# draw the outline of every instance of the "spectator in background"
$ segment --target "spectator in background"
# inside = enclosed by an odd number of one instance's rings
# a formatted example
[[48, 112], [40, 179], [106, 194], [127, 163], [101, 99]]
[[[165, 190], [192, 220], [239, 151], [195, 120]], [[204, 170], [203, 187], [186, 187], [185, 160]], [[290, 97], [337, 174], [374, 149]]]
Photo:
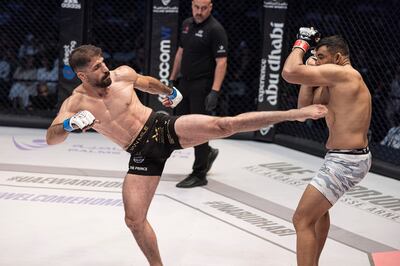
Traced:
[[391, 123], [387, 115], [386, 109], [387, 111], [388, 102], [390, 101], [389, 96], [389, 89], [388, 91], [389, 84], [387, 84], [386, 80], [389, 80], [389, 78], [385, 76], [381, 76], [381, 79], [378, 79], [377, 82], [372, 86], [374, 87], [372, 101], [372, 119], [371, 123], [370, 128], [372, 134], [370, 135], [372, 142], [378, 142], [382, 140], [387, 132], [391, 126]]
[[400, 115], [398, 112], [394, 120], [395, 126], [389, 129], [389, 130], [387, 134], [384, 139], [379, 143], [382, 145], [384, 145], [392, 148], [399, 149], [400, 149]]
[[[396, 69], [395, 77], [391, 83], [390, 88], [390, 97], [391, 101], [389, 101], [388, 106], [386, 110], [389, 121], [394, 121], [394, 118], [399, 114], [400, 110], [400, 67], [399, 65]], [[390, 126], [398, 126], [392, 122]]]
[[6, 55], [7, 51], [1, 50], [0, 51], [0, 105], [4, 105], [6, 106], [8, 105], [7, 96], [9, 92], [10, 86], [10, 81], [11, 65]]
[[36, 84], [37, 95], [35, 96], [31, 96], [30, 98], [31, 104], [29, 107], [30, 110], [50, 110], [54, 108], [56, 103], [56, 94], [52, 93], [50, 93], [47, 82], [40, 82]]
[[20, 45], [18, 53], [18, 57], [21, 58], [23, 58], [27, 56], [34, 56], [38, 54], [41, 50], [40, 45], [39, 45], [37, 40], [32, 33], [28, 33], [25, 38], [24, 42]]
[[1, 83], [6, 82], [8, 82], [10, 78], [11, 66], [11, 65], [8, 61], [7, 57], [6, 56], [6, 51], [0, 50], [0, 81]]
[[58, 78], [58, 66], [55, 64], [50, 62], [48, 58], [46, 56], [42, 56], [41, 59], [41, 66], [37, 71], [37, 80], [40, 82], [45, 82], [47, 85], [49, 93], [54, 94], [56, 93], [56, 89]]
[[37, 94], [35, 85], [37, 76], [37, 70], [34, 64], [34, 59], [31, 55], [22, 60], [22, 65], [18, 66], [16, 70], [13, 75], [13, 83], [10, 91], [8, 96], [11, 101], [14, 108], [18, 108], [25, 109], [29, 104], [29, 96]]

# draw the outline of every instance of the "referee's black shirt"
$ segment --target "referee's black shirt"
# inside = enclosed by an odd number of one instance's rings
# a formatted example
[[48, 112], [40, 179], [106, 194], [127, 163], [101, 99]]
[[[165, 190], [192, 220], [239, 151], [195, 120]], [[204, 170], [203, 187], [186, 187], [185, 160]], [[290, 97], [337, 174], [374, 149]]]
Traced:
[[206, 20], [199, 24], [195, 23], [192, 17], [185, 20], [182, 24], [182, 29], [180, 37], [179, 46], [183, 48], [183, 52], [181, 64], [181, 69], [182, 77], [187, 80], [191, 80], [201, 78], [213, 78], [216, 64], [215, 58], [220, 57], [226, 57], [227, 55], [228, 42], [225, 30], [221, 24], [211, 15]]

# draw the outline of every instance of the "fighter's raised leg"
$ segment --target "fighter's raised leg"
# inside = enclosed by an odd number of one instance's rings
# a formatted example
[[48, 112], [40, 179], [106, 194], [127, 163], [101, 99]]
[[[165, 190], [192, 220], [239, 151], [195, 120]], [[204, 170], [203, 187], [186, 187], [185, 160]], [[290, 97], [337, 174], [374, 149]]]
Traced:
[[178, 118], [175, 124], [175, 130], [179, 139], [181, 146], [185, 148], [198, 145], [212, 139], [223, 138], [236, 133], [254, 131], [267, 126], [285, 121], [303, 121], [307, 119], [318, 119], [324, 117], [328, 112], [326, 107], [322, 105], [311, 105], [300, 109], [295, 109], [284, 111], [262, 111], [245, 113], [232, 117], [216, 117], [201, 115], [185, 115]]

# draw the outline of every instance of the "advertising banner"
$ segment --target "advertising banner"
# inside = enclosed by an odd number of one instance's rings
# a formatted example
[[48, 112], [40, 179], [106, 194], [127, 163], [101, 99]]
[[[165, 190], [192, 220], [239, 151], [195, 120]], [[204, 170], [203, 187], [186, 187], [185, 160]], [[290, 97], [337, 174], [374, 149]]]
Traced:
[[[259, 86], [259, 93], [257, 98], [258, 104], [257, 110], [262, 111], [273, 111], [278, 109], [279, 89], [280, 76], [283, 64], [283, 60], [282, 56], [285, 19], [287, 8], [287, 1], [281, 0], [263, 0], [263, 38], [261, 64]], [[256, 139], [268, 141], [272, 141], [275, 133], [275, 129], [274, 126], [269, 126], [256, 132]]]
[[61, 4], [60, 19], [60, 40], [59, 63], [59, 80], [58, 99], [61, 101], [69, 96], [73, 90], [80, 82], [76, 75], [68, 64], [69, 56], [73, 49], [81, 45], [84, 39], [85, 27], [85, 9], [87, 0], [63, 0]]
[[[151, 25], [150, 58], [149, 75], [158, 79], [164, 84], [168, 84], [169, 77], [172, 70], [175, 53], [178, 41], [178, 31], [179, 27], [178, 22], [179, 4], [179, 0], [153, 0]], [[157, 111], [165, 111], [171, 114], [172, 110], [164, 108], [160, 101], [159, 96], [155, 95], [151, 95], [149, 98], [149, 106]]]

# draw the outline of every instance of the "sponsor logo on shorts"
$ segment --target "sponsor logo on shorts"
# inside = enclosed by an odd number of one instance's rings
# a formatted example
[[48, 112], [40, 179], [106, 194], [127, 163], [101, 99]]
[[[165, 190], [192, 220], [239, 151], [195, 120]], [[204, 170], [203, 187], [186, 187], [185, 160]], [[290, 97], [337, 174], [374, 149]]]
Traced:
[[139, 164], [144, 162], [145, 158], [144, 156], [138, 155], [139, 156], [134, 156], [133, 159], [134, 162]]
[[81, 9], [81, 5], [78, 0], [64, 0], [62, 4], [61, 5], [62, 8], [71, 9]]
[[147, 167], [135, 166], [130, 166], [129, 168], [132, 170], [134, 170], [146, 172], [148, 171], [148, 168]]
[[165, 6], [169, 5], [171, 1], [172, 0], [161, 0], [162, 4]]
[[225, 53], [226, 51], [226, 50], [223, 45], [220, 45], [217, 51], [217, 53]]

